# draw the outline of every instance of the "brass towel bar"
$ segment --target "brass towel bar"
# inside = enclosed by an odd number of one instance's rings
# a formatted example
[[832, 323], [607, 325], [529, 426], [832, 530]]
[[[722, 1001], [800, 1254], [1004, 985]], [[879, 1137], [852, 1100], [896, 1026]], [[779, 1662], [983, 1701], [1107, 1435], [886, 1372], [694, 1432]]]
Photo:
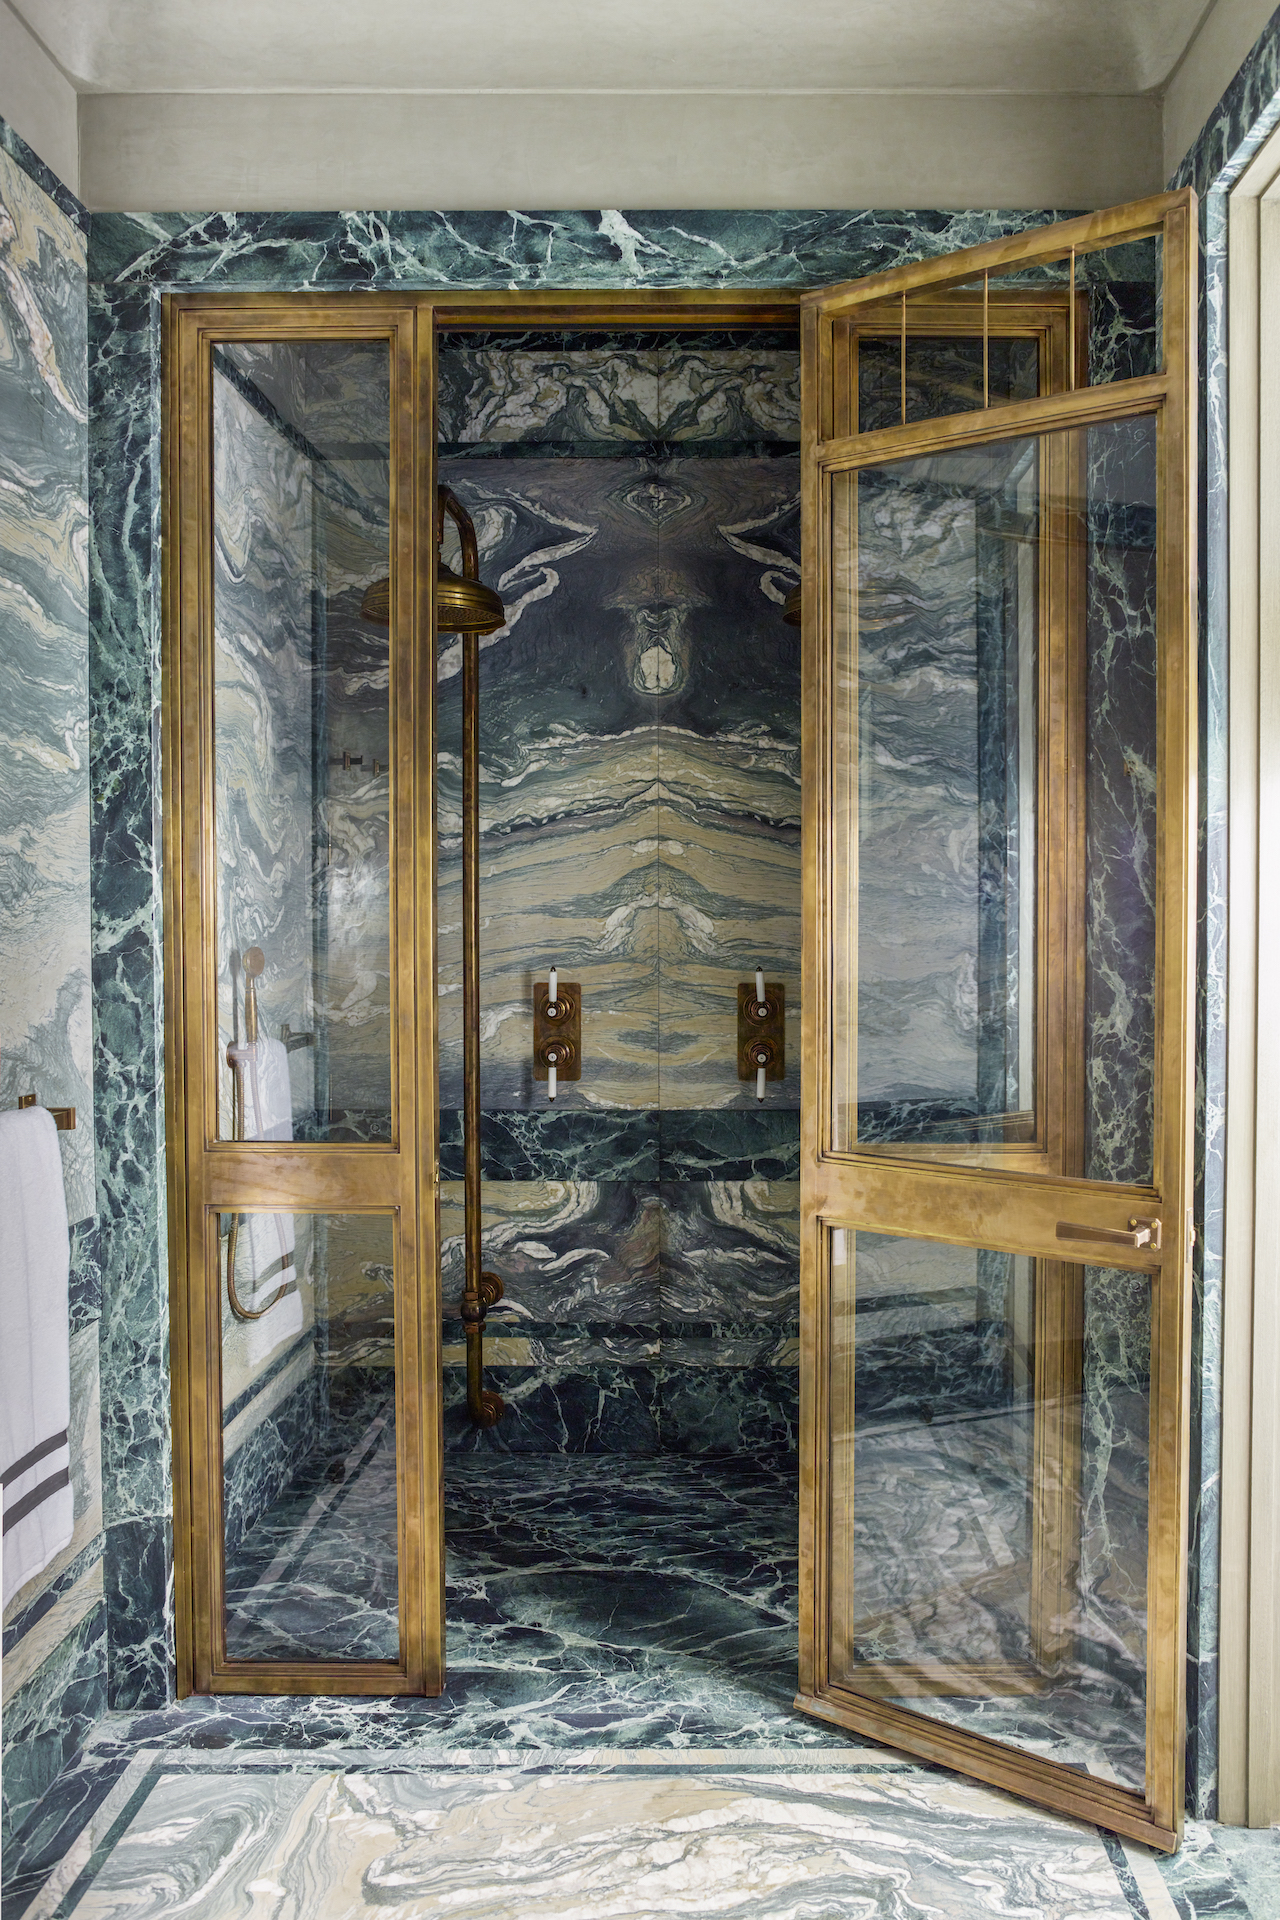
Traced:
[[[76, 1130], [76, 1108], [72, 1106], [49, 1107], [48, 1110], [54, 1119], [56, 1129], [60, 1131]], [[19, 1110], [26, 1110], [38, 1105], [36, 1093], [19, 1096], [18, 1105]]]

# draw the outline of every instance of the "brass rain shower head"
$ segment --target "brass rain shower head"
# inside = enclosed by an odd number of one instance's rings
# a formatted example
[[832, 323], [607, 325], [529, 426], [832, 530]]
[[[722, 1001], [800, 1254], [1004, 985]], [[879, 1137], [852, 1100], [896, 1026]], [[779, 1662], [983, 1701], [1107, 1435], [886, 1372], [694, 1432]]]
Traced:
[[[437, 629], [443, 632], [473, 632], [484, 636], [496, 631], [506, 622], [505, 606], [499, 595], [479, 580], [478, 544], [472, 519], [452, 491], [443, 484], [438, 487], [435, 531], [437, 552], [436, 591]], [[361, 616], [375, 625], [390, 625], [390, 579], [384, 578], [373, 583], [366, 591], [361, 604]], [[462, 552], [462, 574], [446, 566], [440, 556], [446, 512], [455, 522], [459, 530]]]

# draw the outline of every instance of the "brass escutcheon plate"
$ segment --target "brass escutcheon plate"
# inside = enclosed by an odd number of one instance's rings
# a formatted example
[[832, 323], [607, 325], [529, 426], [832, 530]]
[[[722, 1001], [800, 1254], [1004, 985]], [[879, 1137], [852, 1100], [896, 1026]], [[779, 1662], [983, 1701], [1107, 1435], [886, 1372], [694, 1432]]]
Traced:
[[755, 983], [754, 978], [738, 985], [738, 1079], [746, 1081], [754, 1081], [760, 1063], [753, 1057], [753, 1050], [763, 1045], [768, 1048], [770, 1057], [765, 1064], [766, 1081], [782, 1081], [785, 1077], [785, 987], [781, 982], [765, 981], [764, 1014], [758, 1011]]
[[567, 1048], [567, 1057], [563, 1056], [556, 1061], [558, 1083], [581, 1080], [581, 990], [580, 983], [565, 981], [557, 982], [557, 1008], [564, 1010], [554, 1017], [550, 1014], [549, 982], [541, 981], [534, 984], [534, 1078], [540, 1081], [548, 1080], [547, 1049], [552, 1046]]

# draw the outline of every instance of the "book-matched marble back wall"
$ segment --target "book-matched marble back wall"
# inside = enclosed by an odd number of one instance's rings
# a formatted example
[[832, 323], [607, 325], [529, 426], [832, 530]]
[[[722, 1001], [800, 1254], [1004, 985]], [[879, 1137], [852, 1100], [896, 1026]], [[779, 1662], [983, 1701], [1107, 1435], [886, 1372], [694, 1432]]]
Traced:
[[[477, 522], [484, 577], [505, 596], [508, 625], [484, 644], [481, 669], [482, 1001], [486, 1258], [505, 1278], [507, 1297], [490, 1322], [489, 1363], [510, 1410], [494, 1431], [474, 1433], [463, 1406], [460, 1331], [448, 1317], [460, 1284], [460, 1187], [445, 1186], [448, 1442], [538, 1451], [790, 1451], [795, 1444], [799, 1050], [799, 645], [781, 613], [799, 561], [799, 354], [794, 334], [570, 336], [447, 336], [441, 347], [441, 473]], [[441, 1094], [449, 1137], [461, 1098], [460, 672], [456, 638], [441, 641]], [[761, 1108], [737, 1071], [737, 984], [759, 965], [788, 986], [788, 1072]], [[553, 1109], [532, 1070], [530, 995], [552, 964], [582, 988], [582, 1079], [562, 1085]], [[703, 1125], [702, 1153], [691, 1159], [680, 1143]], [[712, 1148], [708, 1118], [726, 1143]]]

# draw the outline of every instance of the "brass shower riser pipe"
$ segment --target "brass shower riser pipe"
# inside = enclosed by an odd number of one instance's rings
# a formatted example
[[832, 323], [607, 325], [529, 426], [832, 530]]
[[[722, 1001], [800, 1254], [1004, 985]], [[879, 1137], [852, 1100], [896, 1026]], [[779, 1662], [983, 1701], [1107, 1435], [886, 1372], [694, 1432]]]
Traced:
[[482, 1270], [480, 1124], [481, 1120], [480, 1039], [479, 764], [479, 634], [475, 630], [462, 632], [463, 667], [462, 680], [463, 730], [462, 772], [463, 966], [464, 1244], [465, 1282], [461, 1308], [466, 1344], [468, 1413], [473, 1423], [485, 1428], [494, 1426], [504, 1411], [502, 1396], [484, 1387], [483, 1348], [486, 1311], [504, 1295], [500, 1276]]

